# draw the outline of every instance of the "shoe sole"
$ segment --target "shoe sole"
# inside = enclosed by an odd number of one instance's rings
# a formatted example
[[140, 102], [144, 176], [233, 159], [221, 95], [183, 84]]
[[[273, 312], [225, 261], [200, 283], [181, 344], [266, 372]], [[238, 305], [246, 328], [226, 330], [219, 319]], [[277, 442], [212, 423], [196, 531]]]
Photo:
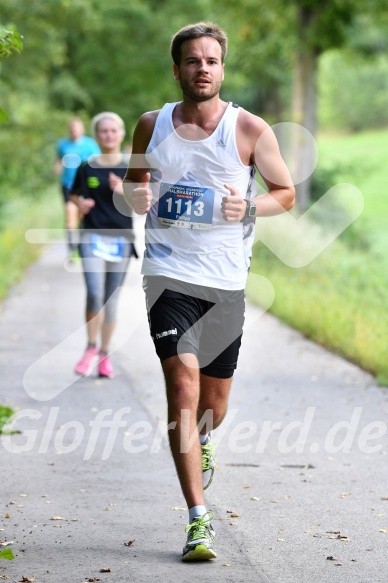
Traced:
[[116, 376], [115, 375], [114, 373], [110, 375], [102, 374], [100, 373], [98, 374], [99, 378], [108, 378], [112, 379]]
[[216, 552], [212, 549], [210, 549], [204, 545], [200, 544], [193, 549], [189, 551], [184, 555], [182, 557], [182, 561], [210, 560], [217, 557]]

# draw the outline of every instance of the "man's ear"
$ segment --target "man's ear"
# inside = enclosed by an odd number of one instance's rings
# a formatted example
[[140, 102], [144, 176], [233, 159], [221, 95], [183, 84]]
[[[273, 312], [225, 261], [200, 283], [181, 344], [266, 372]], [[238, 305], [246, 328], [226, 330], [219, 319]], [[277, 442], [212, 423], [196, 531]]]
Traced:
[[222, 70], [222, 82], [224, 79], [224, 66], [225, 66], [223, 63]]
[[173, 66], [173, 73], [174, 77], [178, 82], [179, 78], [179, 69], [175, 63]]

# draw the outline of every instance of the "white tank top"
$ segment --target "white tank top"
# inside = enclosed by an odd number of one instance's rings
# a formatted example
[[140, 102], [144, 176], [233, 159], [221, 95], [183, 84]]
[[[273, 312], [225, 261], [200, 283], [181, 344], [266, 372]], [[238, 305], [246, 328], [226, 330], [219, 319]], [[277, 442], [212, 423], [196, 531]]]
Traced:
[[193, 141], [181, 137], [175, 130], [171, 114], [178, 103], [168, 103], [161, 110], [157, 118], [152, 137], [146, 152], [146, 159], [150, 166], [153, 203], [146, 220], [146, 247], [142, 268], [143, 275], [160, 275], [205, 286], [229, 290], [239, 290], [245, 287], [254, 235], [254, 220], [245, 225], [241, 222], [228, 223], [224, 220], [221, 211], [222, 197], [230, 194], [223, 184], [234, 185], [244, 199], [255, 196], [254, 167], [243, 165], [237, 149], [235, 132], [239, 106], [229, 103], [215, 131], [205, 139]]

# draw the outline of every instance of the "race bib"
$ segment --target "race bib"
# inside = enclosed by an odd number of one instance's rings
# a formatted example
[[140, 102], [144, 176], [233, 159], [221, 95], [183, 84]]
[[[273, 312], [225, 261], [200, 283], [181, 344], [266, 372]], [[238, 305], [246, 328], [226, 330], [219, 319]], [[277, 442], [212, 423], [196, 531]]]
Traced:
[[162, 181], [160, 189], [161, 196], [159, 200], [158, 215], [159, 220], [162, 224], [176, 227], [207, 230], [211, 229], [212, 224], [215, 190], [211, 188], [164, 183]]
[[96, 233], [91, 233], [91, 241], [92, 251], [94, 255], [103, 259], [110, 262], [119, 262], [123, 259], [124, 244], [125, 242], [123, 237], [104, 236]]

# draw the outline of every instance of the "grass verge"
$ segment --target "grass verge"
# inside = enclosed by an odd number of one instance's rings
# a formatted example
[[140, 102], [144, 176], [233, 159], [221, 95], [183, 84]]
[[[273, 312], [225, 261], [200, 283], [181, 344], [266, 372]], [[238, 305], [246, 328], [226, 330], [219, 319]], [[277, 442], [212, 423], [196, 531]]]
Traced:
[[[385, 224], [388, 213], [388, 201], [383, 186], [388, 182], [388, 168], [386, 164], [386, 153], [388, 149], [388, 131], [325, 138], [321, 140], [320, 151], [324, 164], [334, 164], [338, 162], [349, 169], [337, 178], [338, 182], [350, 182], [359, 188], [363, 194], [365, 205], [363, 213], [349, 228], [320, 255], [306, 267], [296, 269], [287, 266], [261, 243], [255, 244], [251, 270], [269, 279], [275, 290], [275, 299], [271, 309], [272, 313], [313, 340], [342, 355], [376, 376], [379, 384], [388, 385], [388, 330], [386, 312], [388, 300], [388, 260], [386, 252], [388, 245], [388, 233]], [[257, 301], [259, 291], [248, 284], [247, 295], [253, 301]], [[304, 234], [303, 245], [309, 245], [308, 229]], [[284, 238], [287, 246], [287, 233], [275, 234]]]
[[60, 229], [63, 224], [63, 212], [58, 188], [53, 186], [45, 191], [39, 198], [35, 199], [19, 197], [6, 203], [2, 206], [2, 217], [0, 227], [0, 300], [4, 299], [10, 287], [21, 279], [27, 267], [40, 256], [42, 245], [28, 243], [25, 238], [26, 230], [33, 228], [45, 228]]

